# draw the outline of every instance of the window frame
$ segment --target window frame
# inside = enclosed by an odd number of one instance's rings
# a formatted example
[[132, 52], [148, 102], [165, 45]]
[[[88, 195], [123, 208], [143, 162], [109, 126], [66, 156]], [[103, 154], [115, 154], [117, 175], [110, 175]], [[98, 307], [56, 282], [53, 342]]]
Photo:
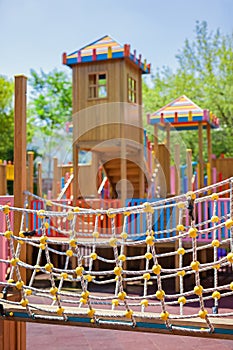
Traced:
[[128, 73], [127, 80], [127, 99], [129, 103], [133, 103], [136, 104], [137, 102], [138, 97], [137, 94], [137, 83], [136, 79], [129, 74]]
[[[88, 73], [88, 100], [107, 99], [108, 97], [108, 75], [106, 71], [100, 71], [96, 72], [92, 72]], [[106, 96], [100, 96], [99, 93], [99, 88], [100, 88], [105, 86]], [[100, 77], [101, 75], [105, 75], [106, 84], [100, 84], [99, 82], [101, 81]], [[94, 83], [91, 83], [90, 75], [96, 77], [93, 79]], [[93, 89], [94, 93], [91, 93], [90, 89]]]

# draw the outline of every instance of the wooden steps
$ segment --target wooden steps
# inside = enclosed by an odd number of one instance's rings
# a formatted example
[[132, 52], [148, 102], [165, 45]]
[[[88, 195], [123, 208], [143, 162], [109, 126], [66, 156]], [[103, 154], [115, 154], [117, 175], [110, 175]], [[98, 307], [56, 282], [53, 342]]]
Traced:
[[[140, 197], [140, 170], [141, 170], [138, 164], [137, 163], [127, 159], [126, 163], [127, 197], [131, 197], [138, 198]], [[117, 188], [117, 184], [122, 180], [121, 175], [121, 160], [120, 158], [116, 158], [114, 159], [106, 161], [108, 162], [103, 163], [103, 167], [107, 177], [108, 177], [110, 183], [112, 188], [113, 194], [116, 197], [120, 197], [120, 191], [119, 193], [120, 188]], [[146, 188], [147, 186], [147, 180], [145, 175], [144, 173], [145, 183]]]

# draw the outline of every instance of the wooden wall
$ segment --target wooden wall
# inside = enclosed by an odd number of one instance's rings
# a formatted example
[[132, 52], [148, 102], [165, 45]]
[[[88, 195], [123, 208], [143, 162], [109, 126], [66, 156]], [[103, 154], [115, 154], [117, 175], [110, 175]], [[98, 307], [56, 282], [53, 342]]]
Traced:
[[[106, 140], [121, 138], [127, 134], [127, 137], [137, 142], [142, 141], [141, 131], [135, 132], [135, 126], [142, 129], [142, 119], [141, 106], [142, 102], [141, 79], [141, 71], [137, 68], [129, 61], [125, 59], [118, 60], [110, 60], [103, 62], [94, 62], [73, 66], [73, 127], [74, 143], [79, 142], [87, 142], [86, 149], [92, 148], [95, 143]], [[88, 74], [98, 72], [106, 72], [107, 76], [107, 98], [88, 99]], [[128, 104], [128, 75], [135, 79], [137, 91], [137, 104]], [[125, 122], [134, 126], [132, 132], [130, 125], [125, 126]]]
[[232, 177], [233, 177], [233, 158], [218, 158], [220, 159], [216, 159], [212, 160], [212, 166], [215, 167], [216, 167], [217, 173], [217, 180], [218, 182], [220, 178], [221, 179], [223, 180]]
[[[3, 350], [26, 350], [26, 322], [2, 320], [4, 319], [0, 320], [0, 349]], [[14, 301], [18, 301], [22, 298], [21, 297], [19, 293], [15, 294], [8, 294], [8, 300]], [[2, 298], [2, 294], [0, 294], [1, 299]]]
[[[142, 84], [141, 69], [127, 58], [123, 59], [116, 59], [99, 62], [98, 61], [78, 64], [72, 67], [73, 71], [73, 149], [74, 181], [73, 188], [74, 198], [78, 198], [80, 194], [80, 190], [82, 173], [81, 167], [77, 167], [78, 161], [78, 153], [80, 149], [88, 150], [102, 154], [107, 152], [122, 159], [119, 170], [121, 179], [127, 179], [127, 169], [126, 160], [130, 152], [137, 153], [140, 168], [143, 169], [143, 138], [142, 115]], [[107, 94], [106, 98], [89, 98], [88, 93], [89, 73], [106, 73], [107, 81]], [[129, 76], [136, 81], [136, 92], [137, 98], [136, 103], [128, 103], [128, 78]], [[144, 175], [142, 169], [139, 174], [140, 184], [140, 195], [144, 196]], [[122, 182], [122, 203], [126, 200], [123, 196], [128, 190], [125, 186], [125, 182]], [[94, 177], [98, 169], [93, 170]], [[91, 181], [95, 183], [95, 178]]]

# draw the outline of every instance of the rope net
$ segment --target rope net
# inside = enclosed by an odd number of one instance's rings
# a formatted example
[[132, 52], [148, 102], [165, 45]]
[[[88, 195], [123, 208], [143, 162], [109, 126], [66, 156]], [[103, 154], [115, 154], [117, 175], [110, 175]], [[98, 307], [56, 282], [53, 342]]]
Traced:
[[[182, 332], [215, 333], [215, 319], [233, 316], [233, 280], [232, 275], [233, 253], [233, 191], [232, 178], [214, 185], [176, 197], [148, 202], [135, 206], [111, 209], [86, 209], [40, 199], [45, 204], [42, 210], [27, 209], [28, 196], [38, 198], [29, 192], [25, 193], [25, 208], [18, 208], [7, 206], [0, 207], [5, 217], [7, 230], [0, 235], [7, 244], [9, 252], [9, 259], [0, 259], [0, 265], [8, 268], [7, 280], [0, 282], [4, 292], [0, 302], [3, 306], [1, 316], [14, 318], [20, 312], [29, 320], [35, 320], [86, 323], [100, 326], [107, 323], [116, 326], [129, 326], [136, 329], [142, 322], [161, 323], [169, 332], [178, 329]], [[77, 224], [81, 217], [95, 217], [92, 233], [80, 232]], [[20, 232], [14, 232], [10, 218], [12, 212], [20, 212], [22, 217]], [[130, 228], [133, 220], [140, 221], [145, 230], [138, 232], [131, 232]], [[38, 218], [38, 227], [31, 231], [25, 228], [33, 215]], [[19, 301], [7, 298], [6, 290], [16, 290], [20, 295]], [[101, 231], [100, 222], [102, 216], [106, 216], [110, 222], [109, 228]], [[189, 319], [202, 321], [202, 327], [189, 327]], [[38, 284], [38, 276], [45, 276], [49, 285]], [[27, 262], [22, 258], [24, 249], [29, 252]], [[57, 232], [57, 237], [50, 237], [48, 233], [52, 229]], [[27, 271], [27, 281], [22, 279], [22, 273]], [[220, 305], [227, 299], [227, 309]], [[183, 325], [176, 326], [179, 320], [184, 320]], [[164, 209], [171, 214], [162, 215]]]

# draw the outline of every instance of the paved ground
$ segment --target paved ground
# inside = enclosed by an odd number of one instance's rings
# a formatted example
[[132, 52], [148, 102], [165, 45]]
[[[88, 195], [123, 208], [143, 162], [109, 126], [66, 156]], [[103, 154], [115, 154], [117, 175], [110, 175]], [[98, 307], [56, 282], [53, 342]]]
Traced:
[[[221, 339], [211, 339], [181, 336], [133, 332], [134, 331], [122, 331], [98, 329], [93, 329], [85, 327], [64, 326], [60, 326], [35, 323], [27, 323], [27, 350], [114, 350], [199, 350], [233, 350], [233, 340]], [[232, 302], [232, 298], [224, 298], [224, 300], [221, 299], [221, 306], [224, 310], [224, 312], [231, 311]], [[197, 312], [196, 308], [187, 306], [188, 313], [193, 313]], [[211, 311], [210, 304], [207, 310]]]
[[[27, 350], [43, 350], [43, 348], [47, 350], [133, 350], [190, 350], [217, 350], [218, 348], [222, 350], [233, 350], [233, 340], [221, 339], [211, 339], [181, 336], [133, 332], [134, 331], [123, 331], [99, 329], [93, 329], [85, 327], [65, 326], [61, 326], [35, 323], [27, 323]], [[187, 312], [192, 314], [196, 311], [195, 308], [187, 306]], [[229, 311], [228, 308], [224, 308], [224, 312]]]
[[65, 326], [61, 326], [27, 323], [27, 350], [43, 350], [43, 348], [47, 350], [131, 350], [188, 350], [217, 350], [218, 348], [222, 350], [233, 350], [233, 341], [220, 339], [209, 339], [189, 337], [170, 335], [128, 332], [129, 331], [100, 330], [80, 327]]

